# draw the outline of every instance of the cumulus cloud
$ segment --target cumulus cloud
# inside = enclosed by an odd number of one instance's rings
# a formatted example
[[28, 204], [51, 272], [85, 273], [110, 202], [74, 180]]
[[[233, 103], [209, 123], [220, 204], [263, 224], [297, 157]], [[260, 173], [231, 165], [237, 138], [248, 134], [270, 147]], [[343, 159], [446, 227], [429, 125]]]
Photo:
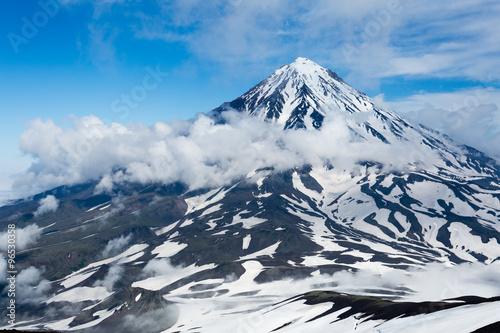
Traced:
[[59, 200], [54, 197], [56, 196], [50, 195], [47, 196], [39, 201], [39, 205], [40, 205], [33, 215], [37, 216], [42, 215], [49, 212], [55, 212], [59, 206]]
[[[340, 169], [351, 169], [359, 161], [374, 160], [397, 169], [414, 161], [411, 153], [423, 148], [412, 142], [390, 145], [375, 141], [369, 143], [358, 140], [349, 128], [348, 120], [354, 116], [332, 111], [328, 114], [320, 131], [283, 131], [281, 127], [228, 111], [225, 124], [215, 124], [213, 120], [201, 114], [194, 121], [158, 122], [153, 126], [130, 124], [126, 126], [118, 124], [105, 125], [101, 120], [93, 116], [77, 119], [72, 127], [65, 130], [56, 126], [52, 121], [34, 120], [21, 137], [20, 145], [24, 152], [34, 157], [35, 161], [26, 173], [17, 179], [13, 186], [19, 190], [34, 191], [64, 184], [77, 184], [90, 180], [99, 181], [98, 190], [110, 190], [113, 185], [128, 181], [144, 183], [158, 182], [162, 183], [183, 182], [193, 189], [225, 185], [243, 177], [258, 168], [273, 167], [279, 171], [307, 164], [324, 166], [327, 161]], [[356, 114], [358, 124], [368, 120], [369, 114]], [[433, 159], [432, 153], [426, 151], [419, 157]], [[45, 140], [41, 146], [38, 140]]]
[[43, 301], [47, 299], [47, 293], [50, 288], [50, 282], [42, 278], [43, 269], [39, 269], [35, 267], [31, 266], [28, 268], [24, 269], [19, 272], [16, 278], [16, 302], [18, 299], [20, 303], [37, 303]]
[[111, 193], [111, 192], [113, 188], [113, 180], [111, 176], [109, 175], [105, 175], [97, 185], [96, 185], [94, 193], [96, 195], [104, 193]]
[[95, 281], [94, 286], [103, 286], [110, 292], [112, 292], [114, 286], [122, 277], [124, 270], [120, 265], [112, 265], [109, 269], [107, 274], [106, 275], [103, 280], [99, 280]]
[[132, 238], [132, 234], [127, 235], [129, 236], [124, 237], [123, 235], [118, 238], [117, 238], [110, 240], [103, 251], [103, 257], [107, 258], [115, 255], [121, 252], [125, 246], [129, 244]]
[[167, 258], [163, 258], [161, 259], [156, 259], [150, 260], [144, 268], [143, 271], [146, 276], [150, 276], [167, 275], [172, 272], [176, 269], [180, 269], [175, 267], [170, 264], [170, 260]]
[[[23, 250], [27, 248], [31, 244], [36, 242], [40, 238], [43, 228], [39, 228], [36, 224], [32, 224], [22, 228], [16, 228], [15, 231], [16, 240], [15, 245], [17, 250]], [[7, 231], [0, 234], [0, 244], [2, 244], [2, 248], [6, 251], [8, 242], [8, 235]]]

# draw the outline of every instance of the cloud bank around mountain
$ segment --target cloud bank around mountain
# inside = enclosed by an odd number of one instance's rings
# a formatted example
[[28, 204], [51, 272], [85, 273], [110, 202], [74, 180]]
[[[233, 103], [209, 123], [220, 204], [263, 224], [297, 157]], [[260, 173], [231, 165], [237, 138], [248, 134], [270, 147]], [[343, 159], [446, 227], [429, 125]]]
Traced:
[[[273, 167], [279, 171], [308, 164], [315, 166], [332, 165], [340, 170], [353, 170], [359, 161], [377, 161], [392, 169], [401, 169], [418, 160], [431, 164], [435, 156], [419, 144], [408, 141], [391, 146], [376, 140], [368, 142], [357, 139], [351, 131], [342, 115], [328, 114], [321, 129], [317, 131], [295, 130], [283, 131], [281, 127], [228, 111], [225, 124], [215, 124], [213, 120], [202, 114], [192, 121], [157, 122], [153, 127], [137, 124], [122, 125], [115, 123], [107, 125], [93, 115], [75, 120], [73, 126], [63, 129], [50, 120], [37, 119], [30, 122], [29, 127], [21, 136], [20, 148], [35, 160], [30, 168], [16, 179], [14, 187], [18, 192], [29, 193], [52, 188], [59, 185], [69, 185], [81, 183], [91, 180], [100, 182], [96, 188], [101, 192], [110, 191], [114, 185], [126, 181], [148, 183], [157, 182], [166, 184], [178, 181], [185, 183], [192, 189], [225, 185], [260, 168]], [[55, 209], [55, 203], [46, 198], [39, 209]]]
[[455, 92], [437, 93], [421, 93], [390, 101], [386, 101], [384, 94], [379, 95], [374, 98], [375, 103], [383, 108], [395, 110], [415, 123], [419, 123], [444, 133], [459, 143], [471, 146], [500, 160], [500, 89], [484, 85], [473, 88], [463, 89]]

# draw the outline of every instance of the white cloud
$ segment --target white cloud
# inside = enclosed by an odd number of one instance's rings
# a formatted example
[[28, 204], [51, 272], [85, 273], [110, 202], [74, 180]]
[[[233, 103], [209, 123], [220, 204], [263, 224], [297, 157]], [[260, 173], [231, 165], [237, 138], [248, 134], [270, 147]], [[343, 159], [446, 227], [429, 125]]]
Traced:
[[118, 254], [125, 246], [129, 244], [132, 238], [132, 234], [127, 235], [129, 236], [124, 237], [123, 235], [118, 238], [117, 238], [110, 240], [103, 251], [103, 255], [105, 258]]
[[111, 192], [113, 188], [113, 180], [111, 176], [106, 174], [96, 186], [94, 193], [96, 195], [104, 193], [111, 193]]
[[114, 286], [122, 277], [124, 270], [120, 265], [112, 265], [109, 269], [107, 274], [106, 275], [103, 280], [99, 280], [95, 281], [94, 286], [104, 286], [110, 292], [112, 292]]
[[89, 56], [95, 66], [108, 71], [114, 64], [116, 49], [114, 42], [118, 35], [118, 29], [108, 23], [102, 24], [102, 25], [95, 23], [90, 23], [88, 27], [90, 34]]
[[465, 77], [477, 79], [492, 74], [496, 80], [500, 79], [497, 73], [491, 72], [491, 68], [498, 68], [500, 61], [498, 57], [492, 56], [500, 51], [499, 37], [496, 31], [496, 24], [500, 9], [500, 3], [491, 0], [469, 1], [405, 1], [395, 0], [379, 1], [359, 0], [346, 2], [322, 0], [314, 2], [306, 1], [217, 1], [208, 3], [200, 0], [160, 2], [156, 10], [144, 11], [138, 7], [138, 23], [134, 25], [136, 37], [148, 39], [160, 39], [167, 42], [180, 41], [186, 44], [190, 50], [201, 59], [214, 61], [230, 66], [229, 72], [237, 68], [248, 70], [247, 65], [258, 64], [261, 69], [271, 62], [275, 65], [278, 59], [284, 63], [298, 56], [308, 56], [334, 69], [342, 68], [351, 74], [346, 78], [356, 86], [362, 88], [367, 86], [366, 81], [376, 80], [382, 77], [400, 75], [424, 75], [432, 77]]
[[167, 275], [172, 272], [176, 269], [180, 269], [173, 266], [171, 265], [169, 260], [168, 258], [164, 258], [162, 259], [156, 259], [150, 260], [144, 268], [143, 271], [146, 276], [150, 276]]
[[[193, 189], [226, 185], [256, 169], [264, 167], [272, 167], [283, 170], [308, 164], [324, 166], [328, 160], [341, 169], [352, 169], [358, 161], [373, 160], [395, 168], [402, 168], [407, 163], [413, 162], [410, 152], [422, 150], [418, 144], [409, 142], [396, 145], [387, 145], [380, 142], [365, 143], [355, 139], [347, 124], [348, 115], [329, 112], [320, 131], [283, 131], [281, 127], [235, 113], [227, 113], [228, 124], [218, 125], [204, 115], [200, 115], [196, 120], [188, 122], [157, 123], [152, 127], [136, 124], [125, 126], [117, 124], [106, 125], [97, 118], [92, 116], [76, 120], [73, 126], [65, 130], [55, 126], [52, 121], [35, 120], [21, 138], [21, 148], [36, 159], [26, 174], [16, 180], [15, 185], [18, 190], [27, 192], [50, 188], [64, 184], [72, 185], [90, 180], [100, 181], [99, 188], [111, 188], [110, 179], [119, 184], [124, 181], [147, 183], [156, 182], [164, 183], [183, 182]], [[366, 120], [364, 115], [358, 114], [360, 124]], [[35, 144], [40, 140], [45, 140], [44, 145]], [[47, 137], [46, 131], [57, 134]]]
[[443, 69], [447, 69], [452, 66], [453, 60], [450, 55], [426, 54], [420, 57], [412, 57], [392, 58], [386, 71], [379, 74], [380, 76], [387, 77], [402, 75], [415, 75], [435, 73]]
[[[377, 1], [365, 0], [343, 1], [319, 0], [314, 2], [301, 0], [291, 2], [286, 0], [264, 1], [217, 0], [213, 1], [191, 0], [156, 1], [145, 6], [140, 3], [110, 0], [106, 1], [93, 1], [95, 15], [89, 24], [88, 53], [95, 64], [108, 65], [119, 51], [115, 42], [119, 34], [133, 34], [137, 39], [161, 40], [167, 43], [182, 43], [197, 61], [222, 64], [226, 74], [241, 75], [243, 71], [248, 76], [251, 71], [261, 76], [278, 65], [287, 63], [299, 56], [309, 57], [332, 69], [347, 73], [346, 80], [361, 89], [376, 87], [381, 78], [393, 76], [416, 76], [479, 79], [489, 76], [496, 81], [500, 80], [500, 74], [491, 70], [500, 67], [500, 39], [496, 27], [500, 11], [500, 3], [494, 0], [436, 1], [429, 0], [415, 1], [395, 0]], [[70, 0], [67, 6], [83, 3], [79, 0]], [[120, 22], [119, 28], [109, 22]], [[121, 10], [110, 10], [116, 6]]]
[[[16, 235], [15, 242], [16, 250], [23, 250], [27, 248], [31, 244], [36, 242], [40, 238], [43, 228], [39, 228], [36, 224], [32, 224], [22, 228], [15, 228], [15, 237]], [[0, 244], [2, 244], [3, 251], [7, 250], [8, 239], [8, 235], [7, 231], [0, 234]]]
[[412, 120], [445, 133], [458, 142], [474, 147], [494, 157], [500, 158], [500, 90], [486, 87], [479, 87], [474, 89], [466, 89], [454, 92], [444, 93], [425, 93], [414, 95], [390, 102], [384, 101], [384, 96], [378, 96], [375, 100], [380, 104], [396, 110]]
[[18, 274], [16, 278], [16, 299], [21, 303], [39, 303], [45, 301], [47, 298], [47, 293], [50, 288], [50, 283], [48, 280], [42, 279], [43, 267], [41, 270], [35, 267], [31, 266], [21, 270]]
[[59, 205], [59, 200], [54, 197], [56, 196], [50, 195], [49, 195], [39, 201], [39, 205], [40, 205], [33, 215], [37, 216], [42, 215], [49, 212], [54, 212], [58, 209]]

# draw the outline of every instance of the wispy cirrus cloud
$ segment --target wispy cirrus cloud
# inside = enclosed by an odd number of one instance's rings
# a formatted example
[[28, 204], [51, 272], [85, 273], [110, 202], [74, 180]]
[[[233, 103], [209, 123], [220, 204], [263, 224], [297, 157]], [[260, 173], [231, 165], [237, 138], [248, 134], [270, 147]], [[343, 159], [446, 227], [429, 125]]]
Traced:
[[[182, 45], [195, 63], [219, 64], [225, 73], [237, 76], [253, 72], [260, 77], [280, 64], [286, 64], [298, 56], [306, 56], [329, 68], [344, 73], [346, 81], [361, 89], [377, 87], [381, 79], [389, 77], [416, 78], [457, 78], [463, 80], [484, 80], [485, 76], [498, 83], [500, 74], [490, 69], [500, 67], [500, 38], [496, 31], [496, 23], [500, 14], [500, 3], [490, 0], [454, 2], [450, 0], [435, 2], [430, 0], [416, 1], [391, 0], [383, 1], [357, 0], [348, 2], [323, 0], [312, 2], [302, 0], [291, 2], [283, 0], [270, 1], [219, 0], [207, 2], [199, 0], [179, 1], [153, 1], [146, 4], [123, 0], [93, 1], [94, 14], [89, 25], [88, 47], [90, 56], [98, 64], [121, 55], [116, 43], [119, 36], [140, 40], [157, 41]], [[83, 1], [71, 1], [69, 5], [81, 4]]]
[[219, 1], [208, 4], [202, 0], [159, 2], [157, 11], [141, 12], [136, 30], [136, 37], [150, 39], [179, 40], [185, 43], [196, 56], [219, 62], [244, 64], [271, 61], [305, 53], [321, 62], [327, 61], [332, 68], [343, 68], [351, 73], [353, 78], [364, 76], [377, 78], [402, 75], [420, 75], [444, 77], [459, 76], [473, 78], [490, 73], [489, 68], [500, 63], [498, 58], [491, 55], [500, 52], [495, 26], [500, 10], [500, 4], [491, 0], [454, 2], [410, 1], [387, 1], [377, 2], [362, 0], [348, 2], [334, 1], [323, 1], [313, 2], [297, 1], [292, 3], [285, 1], [238, 1], [231, 7], [231, 1]]
[[481, 79], [491, 73], [490, 66], [498, 64], [498, 58], [491, 55], [500, 52], [497, 34], [493, 34], [492, 25], [498, 18], [500, 7], [498, 2], [487, 0], [482, 1], [442, 2], [438, 3], [429, 1], [412, 2], [405, 5], [405, 9], [401, 14], [401, 21], [394, 32], [391, 43], [396, 50], [396, 57], [390, 59], [388, 67], [395, 67], [395, 69], [390, 68], [384, 75], [394, 75], [417, 74], [432, 76], [462, 76]]

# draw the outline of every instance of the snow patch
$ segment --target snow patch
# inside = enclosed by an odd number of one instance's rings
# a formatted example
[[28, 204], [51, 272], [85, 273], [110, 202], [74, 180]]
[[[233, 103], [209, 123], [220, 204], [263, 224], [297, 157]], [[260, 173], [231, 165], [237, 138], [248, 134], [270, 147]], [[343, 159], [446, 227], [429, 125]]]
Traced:
[[156, 258], [167, 258], [171, 257], [175, 255], [188, 246], [187, 244], [179, 243], [175, 243], [170, 241], [166, 241], [161, 245], [152, 250], [151, 254], [157, 254]]
[[106, 287], [77, 287], [61, 293], [54, 296], [45, 302], [48, 304], [54, 302], [64, 302], [62, 301], [71, 302], [76, 302], [91, 301], [102, 300], [113, 294], [107, 291]]
[[96, 270], [90, 272], [76, 275], [75, 276], [71, 276], [60, 283], [65, 289], [71, 288], [72, 287], [76, 285], [85, 280], [98, 271]]
[[241, 257], [240, 257], [239, 261], [253, 259], [257, 258], [261, 256], [269, 256], [273, 257], [273, 256], [276, 252], [277, 249], [281, 243], [281, 241], [278, 241], [278, 242], [268, 247], [261, 250], [245, 256]]
[[249, 246], [251, 241], [252, 236], [250, 234], [248, 235], [243, 238], [242, 249], [244, 250], [248, 249]]

